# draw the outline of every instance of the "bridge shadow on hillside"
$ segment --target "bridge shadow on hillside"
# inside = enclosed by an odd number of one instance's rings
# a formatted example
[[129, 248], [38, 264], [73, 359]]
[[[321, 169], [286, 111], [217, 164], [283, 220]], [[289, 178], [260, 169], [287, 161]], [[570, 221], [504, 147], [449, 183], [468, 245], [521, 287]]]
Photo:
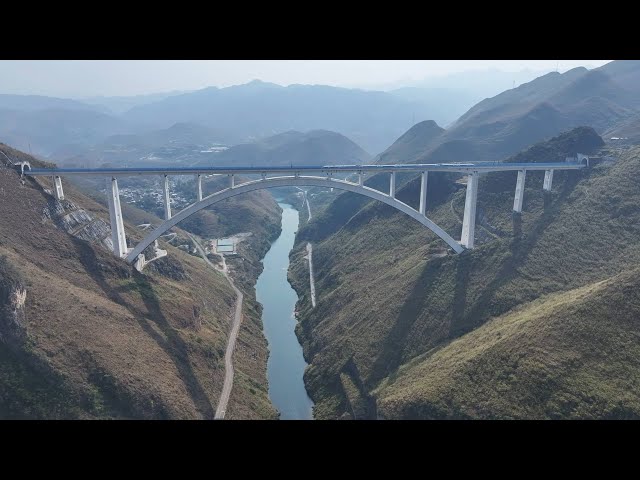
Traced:
[[428, 281], [436, 275], [440, 269], [444, 259], [438, 258], [426, 262], [423, 270], [415, 283], [412, 291], [407, 297], [403, 306], [400, 310], [392, 327], [382, 344], [381, 350], [374, 363], [368, 383], [376, 384], [399, 366], [404, 352], [404, 347], [418, 318], [419, 313], [423, 310], [430, 293], [434, 286], [434, 282]]
[[[482, 287], [482, 294], [470, 304], [468, 298], [470, 275], [473, 268], [478, 268], [479, 261], [474, 257], [483, 253], [470, 252], [461, 254], [455, 259], [455, 285], [450, 306], [451, 315], [442, 319], [448, 332], [441, 340], [453, 339], [467, 333], [481, 324], [491, 315], [505, 312], [492, 312], [490, 308], [496, 292], [504, 285], [512, 281], [517, 274], [518, 269], [525, 263], [542, 234], [557, 217], [559, 204], [573, 191], [581, 177], [575, 176], [563, 182], [557, 201], [550, 203], [548, 199], [543, 214], [526, 234], [513, 237], [509, 245], [511, 253], [488, 284]], [[433, 280], [442, 275], [443, 259], [433, 259], [428, 261], [401, 309], [392, 328], [384, 340], [382, 348], [374, 363], [369, 382], [374, 385], [387, 376], [392, 376], [402, 364], [404, 349], [420, 314], [428, 302], [437, 300], [429, 298], [438, 282]], [[415, 352], [418, 355], [425, 352]]]
[[[160, 304], [151, 284], [146, 276], [134, 270], [133, 274], [134, 288], [138, 290], [146, 308], [145, 312], [127, 302], [117, 290], [109, 285], [102, 270], [104, 266], [98, 259], [92, 246], [83, 240], [72, 238], [81, 262], [87, 271], [109, 299], [127, 308], [147, 335], [151, 337], [166, 353], [175, 365], [179, 376], [193, 400], [197, 410], [206, 419], [214, 419], [215, 410], [193, 370], [188, 355], [188, 346], [178, 333], [170, 324], [162, 312]], [[130, 267], [122, 267], [124, 275], [131, 273]], [[165, 338], [152, 327], [153, 322], [164, 334]], [[167, 416], [166, 412], [162, 411], [161, 416]]]
[[[544, 194], [544, 212], [525, 235], [521, 230], [515, 233], [509, 246], [511, 253], [503, 263], [491, 282], [482, 288], [482, 294], [468, 307], [464, 293], [467, 289], [468, 274], [459, 276], [455, 291], [461, 292], [460, 298], [465, 300], [461, 303], [454, 298], [454, 311], [449, 329], [449, 338], [456, 338], [470, 331], [483, 323], [492, 315], [501, 315], [513, 307], [509, 306], [503, 311], [491, 311], [491, 305], [496, 292], [504, 285], [512, 281], [517, 275], [518, 269], [524, 265], [541, 236], [556, 219], [561, 201], [567, 198], [580, 180], [581, 176], [575, 175], [562, 181], [562, 186], [556, 201], [552, 203], [549, 198], [548, 194]], [[463, 262], [473, 260], [472, 255], [467, 258], [462, 258]], [[460, 279], [464, 279], [464, 283], [459, 283]], [[467, 265], [467, 269], [473, 265]]]

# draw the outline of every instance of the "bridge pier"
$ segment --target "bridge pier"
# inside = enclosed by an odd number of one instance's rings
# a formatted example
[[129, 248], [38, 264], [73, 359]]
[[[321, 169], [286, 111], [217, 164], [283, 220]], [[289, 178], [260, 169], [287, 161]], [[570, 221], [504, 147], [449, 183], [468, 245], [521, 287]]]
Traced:
[[164, 175], [163, 191], [164, 197], [164, 219], [168, 221], [171, 217], [170, 195], [169, 188], [169, 182], [168, 175]]
[[546, 170], [545, 173], [543, 186], [543, 190], [549, 192], [551, 191], [553, 178], [554, 170]]
[[476, 217], [476, 211], [478, 187], [478, 172], [473, 172], [468, 175], [466, 190], [465, 206], [462, 231], [461, 243], [465, 248], [470, 249], [474, 248], [475, 223]]
[[230, 188], [234, 188], [235, 186], [235, 178], [234, 174], [231, 174], [230, 177]]
[[126, 256], [127, 250], [126, 235], [123, 222], [117, 179], [114, 177], [106, 179], [107, 194], [110, 217], [110, 221], [112, 234], [112, 240], [114, 253], [117, 257], [122, 258]]
[[396, 192], [396, 172], [391, 172], [390, 177], [390, 188], [389, 195], [391, 198], [395, 198]]
[[363, 186], [364, 184], [364, 174], [362, 172], [358, 172], [358, 184], [359, 186]]
[[517, 213], [521, 213], [523, 205], [523, 199], [525, 187], [526, 171], [522, 170], [518, 172], [514, 200], [513, 211]]
[[197, 201], [201, 201], [203, 197], [202, 186], [202, 179], [201, 174], [196, 175], [197, 193]]
[[54, 194], [55, 198], [60, 201], [65, 199], [64, 198], [64, 194], [60, 176], [53, 176], [52, 178], [53, 182], [53, 186]]
[[421, 177], [420, 203], [419, 204], [419, 213], [426, 216], [426, 200], [427, 196], [428, 176], [428, 172], [424, 171], [426, 172], [422, 172]]

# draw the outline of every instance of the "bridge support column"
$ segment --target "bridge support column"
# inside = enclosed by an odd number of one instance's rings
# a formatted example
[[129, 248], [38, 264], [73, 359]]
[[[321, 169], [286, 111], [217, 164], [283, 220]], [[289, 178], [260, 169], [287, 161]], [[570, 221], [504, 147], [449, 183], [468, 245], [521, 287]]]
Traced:
[[546, 170], [545, 173], [543, 186], [543, 190], [549, 192], [551, 191], [553, 178], [554, 170]]
[[122, 258], [126, 256], [127, 250], [126, 236], [123, 221], [117, 179], [112, 177], [106, 179], [107, 194], [110, 217], [110, 221], [112, 234], [112, 240], [114, 253], [117, 257]]
[[476, 211], [478, 187], [478, 172], [469, 173], [466, 189], [466, 194], [461, 243], [465, 248], [470, 249], [474, 248], [475, 223], [476, 217]]
[[171, 217], [170, 195], [169, 190], [169, 182], [168, 175], [164, 175], [163, 191], [164, 195], [164, 215], [165, 213], [164, 219], [168, 221]]
[[58, 176], [54, 176], [52, 177], [54, 189], [53, 187], [55, 198], [60, 201], [65, 199], [64, 198], [63, 187], [62, 188], [61, 178]]
[[390, 187], [389, 196], [393, 198], [395, 198], [396, 190], [396, 172], [391, 172], [390, 177]]
[[362, 172], [358, 172], [358, 184], [361, 186], [365, 185], [364, 184], [364, 174]]
[[526, 170], [522, 170], [518, 172], [514, 200], [513, 211], [517, 213], [522, 213], [524, 190], [525, 188]]
[[428, 176], [428, 172], [424, 171], [421, 175], [421, 187], [420, 194], [419, 213], [425, 216], [426, 212], [426, 202], [427, 192]]
[[231, 174], [230, 177], [230, 188], [234, 188], [235, 186], [235, 178], [234, 174]]
[[202, 186], [202, 178], [201, 174], [196, 175], [197, 195], [197, 201], [201, 201], [203, 197]]

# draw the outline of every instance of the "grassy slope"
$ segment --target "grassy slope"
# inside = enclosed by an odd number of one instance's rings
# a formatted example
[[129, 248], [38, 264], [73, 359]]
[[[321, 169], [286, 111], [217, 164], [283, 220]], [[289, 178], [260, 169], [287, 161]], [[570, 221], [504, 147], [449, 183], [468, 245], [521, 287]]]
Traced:
[[[234, 385], [226, 415], [228, 419], [238, 418], [271, 417], [273, 413], [270, 403], [265, 402], [266, 384], [264, 380], [268, 353], [262, 331], [261, 313], [262, 307], [255, 299], [255, 283], [263, 267], [261, 261], [280, 231], [280, 218], [279, 207], [267, 191], [257, 191], [231, 198], [202, 211], [186, 219], [173, 229], [184, 239], [188, 239], [185, 230], [204, 238], [219, 238], [243, 232], [252, 232], [251, 236], [239, 244], [240, 256], [226, 258], [235, 282], [245, 292], [244, 301], [245, 316], [234, 355], [235, 374]], [[157, 225], [163, 221], [155, 215], [139, 209], [132, 205], [123, 204], [123, 213], [126, 219], [135, 224], [150, 222]], [[205, 196], [227, 187], [229, 178], [215, 177], [203, 180], [203, 192]], [[92, 196], [104, 204], [103, 196], [93, 192]], [[256, 348], [256, 339], [260, 339], [258, 348]], [[162, 248], [166, 248], [165, 243], [161, 242]]]
[[639, 270], [635, 269], [605, 280], [566, 292], [548, 295], [497, 318], [443, 347], [413, 360], [384, 382], [377, 392], [380, 418], [640, 418], [640, 314]]
[[[50, 197], [31, 179], [22, 186], [15, 171], [0, 166], [0, 219], [0, 252], [25, 280], [27, 290], [25, 331], [26, 341], [0, 342], [0, 418], [21, 418], [212, 418], [221, 388], [224, 371], [224, 353], [235, 297], [223, 276], [212, 273], [201, 260], [171, 247], [165, 270], [181, 272], [179, 280], [149, 270], [142, 276], [104, 250], [72, 237], [42, 218], [42, 210]], [[266, 343], [255, 327], [260, 321], [254, 310], [246, 306], [245, 327], [240, 335], [246, 347], [236, 353], [236, 373], [253, 379], [253, 393], [242, 381], [234, 388], [233, 409], [246, 418], [265, 418], [275, 415], [266, 394]], [[65, 195], [95, 214], [108, 219], [105, 209], [67, 184]], [[21, 155], [3, 145], [3, 149], [14, 159]]]
[[[542, 174], [529, 174], [522, 220], [522, 237], [512, 237], [511, 213], [513, 194], [501, 191], [500, 182], [480, 186], [479, 208], [491, 224], [502, 226], [505, 236], [497, 239], [485, 233], [486, 244], [464, 256], [435, 257], [443, 244], [415, 222], [385, 206], [371, 205], [354, 215], [331, 236], [319, 238], [314, 250], [318, 307], [312, 311], [309, 306], [307, 272], [300, 242], [292, 256], [293, 264], [291, 276], [301, 295], [301, 326], [299, 331], [310, 366], [305, 376], [320, 418], [338, 416], [349, 409], [339, 373], [347, 373], [363, 385], [361, 394], [365, 397], [386, 377], [394, 373], [402, 364], [479, 326], [492, 316], [501, 315], [542, 295], [571, 289], [602, 280], [618, 273], [640, 259], [640, 192], [633, 177], [640, 172], [640, 150], [634, 150], [612, 167], [601, 166], [568, 179], [556, 176], [552, 200], [546, 206], [540, 189]], [[464, 191], [453, 193], [450, 200], [430, 209], [428, 215], [455, 237], [459, 235]]]

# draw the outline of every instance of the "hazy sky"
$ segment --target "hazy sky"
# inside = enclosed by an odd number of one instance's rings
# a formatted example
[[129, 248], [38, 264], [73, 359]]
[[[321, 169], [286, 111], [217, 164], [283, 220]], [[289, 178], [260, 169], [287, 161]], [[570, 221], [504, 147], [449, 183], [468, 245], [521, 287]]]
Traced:
[[524, 70], [540, 71], [544, 73], [558, 69], [560, 73], [578, 66], [597, 67], [609, 61], [602, 60], [361, 60], [357, 61], [341, 60], [177, 60], [166, 61], [148, 60], [144, 61], [128, 60], [69, 61], [45, 60], [0, 60], [0, 93], [33, 94], [68, 97], [132, 95], [177, 90], [192, 90], [210, 86], [226, 86], [244, 83], [256, 79], [287, 85], [295, 83], [318, 84], [365, 88], [381, 88], [394, 84], [398, 86], [431, 77], [472, 70], [498, 69], [512, 72]]

